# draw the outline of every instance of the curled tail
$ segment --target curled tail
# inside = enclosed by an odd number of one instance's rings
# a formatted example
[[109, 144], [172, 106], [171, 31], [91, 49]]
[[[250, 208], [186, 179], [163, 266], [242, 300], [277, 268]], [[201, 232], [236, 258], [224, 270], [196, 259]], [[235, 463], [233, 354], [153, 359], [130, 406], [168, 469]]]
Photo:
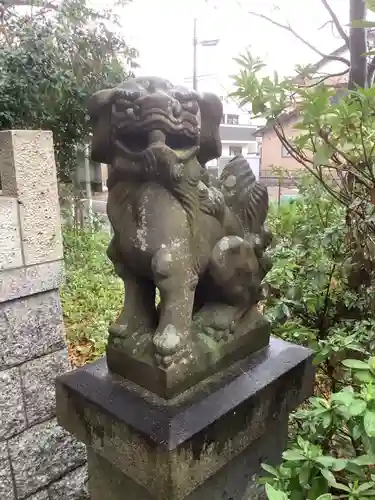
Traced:
[[267, 216], [269, 205], [269, 200], [267, 188], [259, 183], [256, 179], [249, 164], [243, 156], [239, 155], [230, 160], [223, 170], [220, 177], [221, 189], [223, 193], [226, 203], [241, 221], [245, 233], [250, 234], [262, 234], [264, 231], [264, 224]]

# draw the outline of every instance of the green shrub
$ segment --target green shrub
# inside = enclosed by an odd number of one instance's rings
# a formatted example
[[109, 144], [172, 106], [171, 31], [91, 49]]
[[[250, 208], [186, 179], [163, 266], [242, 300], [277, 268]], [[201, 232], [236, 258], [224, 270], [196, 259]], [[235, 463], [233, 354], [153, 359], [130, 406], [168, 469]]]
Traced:
[[[375, 330], [375, 279], [364, 285], [362, 280], [355, 281], [356, 268], [348, 237], [344, 210], [316, 182], [308, 178], [302, 180], [300, 187], [301, 197], [292, 204], [273, 205], [270, 210], [269, 225], [275, 236], [275, 244], [271, 250], [274, 266], [267, 278], [268, 295], [265, 304], [265, 310], [273, 325], [273, 332], [284, 339], [310, 347], [316, 352], [317, 378], [314, 397], [300, 410], [291, 415], [288, 451], [284, 452], [282, 465], [277, 468], [263, 466], [270, 476], [262, 478], [269, 500], [330, 500], [338, 498], [347, 500], [375, 498], [375, 358], [370, 357], [373, 350]], [[344, 369], [343, 365], [351, 370], [350, 374]]]
[[67, 338], [71, 348], [71, 353], [74, 361], [78, 364], [94, 359], [104, 353], [107, 336], [108, 327], [115, 319], [121, 309], [123, 301], [123, 283], [114, 273], [113, 267], [106, 254], [106, 250], [110, 237], [108, 233], [100, 230], [86, 231], [82, 230], [77, 231], [66, 226], [63, 231], [64, 243], [64, 252], [66, 271], [66, 281], [63, 287], [61, 295]]
[[298, 411], [291, 417], [298, 425], [298, 433], [294, 443], [283, 455], [283, 462], [280, 467], [274, 468], [267, 465], [262, 466], [271, 475], [261, 479], [266, 485], [269, 500], [326, 500], [338, 498], [348, 500], [367, 500], [375, 496], [375, 359], [371, 358], [366, 362], [353, 359], [342, 362], [352, 372], [350, 377], [345, 377], [348, 384], [327, 399], [316, 397], [311, 399], [309, 408]]
[[[269, 223], [271, 229], [274, 233], [276, 242], [271, 251], [274, 266], [266, 278], [266, 288], [268, 295], [265, 305], [265, 311], [273, 324], [273, 332], [284, 339], [308, 346], [317, 352], [316, 362], [330, 364], [334, 355], [340, 356], [353, 350], [364, 352], [369, 351], [375, 332], [375, 281], [369, 286], [353, 284], [353, 265], [350, 259], [351, 251], [347, 243], [347, 234], [344, 209], [330, 197], [318, 183], [307, 177], [303, 179], [300, 186], [301, 197], [292, 204], [283, 204], [279, 207], [273, 205], [270, 210]], [[321, 366], [326, 370], [330, 371], [330, 366]]]

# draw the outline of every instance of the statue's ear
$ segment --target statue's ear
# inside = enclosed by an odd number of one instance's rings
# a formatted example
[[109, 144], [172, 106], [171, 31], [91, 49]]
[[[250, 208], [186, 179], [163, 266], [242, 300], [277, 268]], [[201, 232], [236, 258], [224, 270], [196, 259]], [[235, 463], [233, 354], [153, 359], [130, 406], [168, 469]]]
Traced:
[[112, 149], [110, 141], [111, 125], [112, 98], [114, 94], [114, 89], [107, 89], [99, 91], [92, 95], [88, 102], [88, 114], [90, 118], [92, 126], [92, 140], [91, 157], [93, 161], [100, 163], [112, 164]]
[[201, 117], [201, 128], [200, 151], [198, 155], [198, 160], [202, 165], [213, 159], [220, 157], [222, 153], [222, 148], [220, 136], [220, 127], [223, 111], [222, 102], [217, 95], [210, 93], [204, 93], [200, 95], [199, 102]]

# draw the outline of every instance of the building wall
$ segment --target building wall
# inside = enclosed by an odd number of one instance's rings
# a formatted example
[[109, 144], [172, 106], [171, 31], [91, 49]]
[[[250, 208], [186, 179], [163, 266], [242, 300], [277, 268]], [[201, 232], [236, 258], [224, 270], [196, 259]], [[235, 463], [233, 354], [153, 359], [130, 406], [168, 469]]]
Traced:
[[[265, 132], [262, 139], [260, 161], [260, 173], [261, 177], [273, 177], [276, 175], [272, 173], [272, 167], [280, 167], [293, 173], [293, 172], [300, 171], [303, 167], [293, 158], [284, 154], [282, 145], [274, 130], [270, 129]], [[284, 126], [285, 133], [287, 137], [292, 137], [298, 133], [293, 127], [295, 122], [291, 122]]]
[[86, 498], [86, 449], [57, 424], [55, 416], [55, 378], [71, 369], [65, 342], [59, 292], [63, 276], [63, 254], [55, 163], [52, 136], [49, 131], [0, 131], [0, 173], [2, 180], [2, 190], [0, 194], [0, 343], [1, 347], [0, 364], [0, 500], [66, 500]]
[[228, 157], [230, 156], [234, 156], [238, 153], [244, 156], [256, 154], [258, 149], [258, 145], [255, 141], [249, 142], [237, 142], [233, 141], [232, 143], [222, 143], [222, 156]]
[[[230, 161], [233, 156], [226, 156], [222, 155], [218, 160], [214, 160], [208, 163], [206, 166], [212, 175], [219, 177], [222, 171], [226, 164]], [[260, 160], [259, 156], [255, 155], [249, 156], [245, 156], [246, 159], [257, 180], [259, 180], [260, 172]]]

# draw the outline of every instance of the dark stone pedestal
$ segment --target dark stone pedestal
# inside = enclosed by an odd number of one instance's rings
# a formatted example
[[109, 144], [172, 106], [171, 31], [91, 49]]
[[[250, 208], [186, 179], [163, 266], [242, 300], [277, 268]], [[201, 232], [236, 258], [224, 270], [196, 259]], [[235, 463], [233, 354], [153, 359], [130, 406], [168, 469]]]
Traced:
[[312, 393], [314, 374], [310, 351], [272, 338], [270, 347], [234, 365], [231, 369], [197, 386], [172, 400], [166, 400], [109, 373], [104, 359], [59, 378], [57, 384], [57, 411], [60, 424], [88, 445], [88, 458], [91, 500], [244, 500], [262, 498], [255, 483], [262, 462], [274, 463], [279, 460], [286, 443], [288, 414]]

